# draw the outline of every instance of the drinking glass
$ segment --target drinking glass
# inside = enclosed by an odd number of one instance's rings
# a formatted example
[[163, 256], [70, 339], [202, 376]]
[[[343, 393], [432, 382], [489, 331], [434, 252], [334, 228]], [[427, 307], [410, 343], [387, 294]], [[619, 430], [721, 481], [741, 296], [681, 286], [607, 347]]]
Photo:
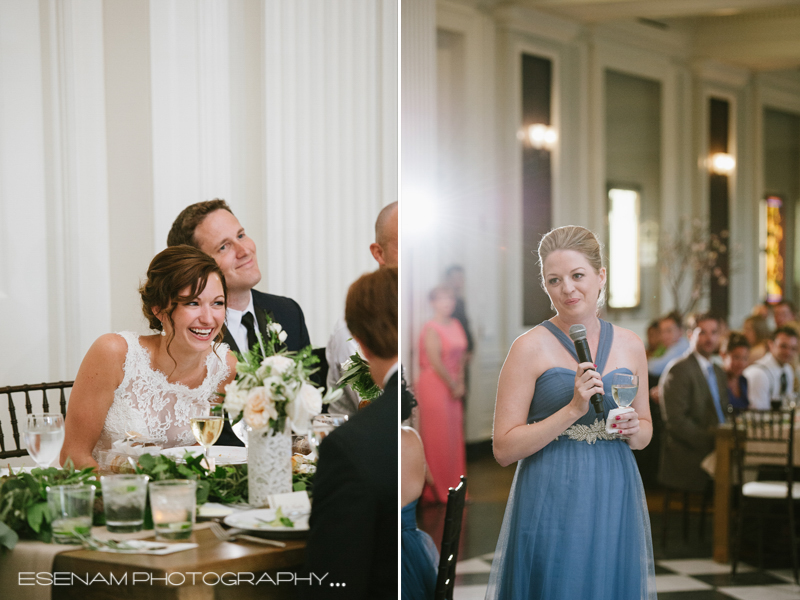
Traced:
[[224, 417], [221, 415], [211, 415], [209, 407], [203, 406], [197, 406], [192, 410], [191, 419], [191, 429], [194, 436], [197, 441], [204, 449], [204, 455], [207, 468], [211, 471], [211, 463], [208, 455], [210, 447], [216, 442], [220, 435], [224, 424]]
[[101, 479], [106, 526], [109, 532], [122, 533], [136, 532], [142, 530], [147, 494], [148, 475], [134, 475], [120, 474], [102, 476]]
[[29, 453], [40, 468], [46, 468], [59, 456], [64, 440], [64, 419], [60, 413], [45, 413], [41, 414], [28, 414], [24, 431], [24, 439]]
[[70, 544], [82, 543], [78, 535], [85, 536], [91, 533], [93, 511], [96, 487], [93, 485], [73, 484], [67, 485], [48, 486], [46, 490], [48, 507], [52, 518], [53, 543]]
[[149, 482], [150, 503], [156, 539], [165, 540], [187, 539], [191, 535], [193, 526], [195, 522], [196, 502], [196, 480], [165, 480]]
[[319, 460], [319, 447], [326, 436], [332, 432], [337, 427], [348, 421], [348, 415], [342, 414], [321, 414], [313, 417], [309, 437], [309, 445], [312, 449], [316, 459]]
[[638, 376], [620, 373], [615, 373], [612, 378], [612, 395], [615, 401], [620, 408], [625, 408], [630, 406], [635, 398], [638, 390]]

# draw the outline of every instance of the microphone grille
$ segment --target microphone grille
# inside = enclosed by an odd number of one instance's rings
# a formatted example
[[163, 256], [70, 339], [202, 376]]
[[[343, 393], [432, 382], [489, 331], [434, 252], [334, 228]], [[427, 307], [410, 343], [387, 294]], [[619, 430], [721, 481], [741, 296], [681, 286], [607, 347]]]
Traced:
[[569, 333], [570, 339], [574, 342], [587, 338], [586, 329], [584, 325], [580, 324], [576, 324], [571, 326], [570, 325]]

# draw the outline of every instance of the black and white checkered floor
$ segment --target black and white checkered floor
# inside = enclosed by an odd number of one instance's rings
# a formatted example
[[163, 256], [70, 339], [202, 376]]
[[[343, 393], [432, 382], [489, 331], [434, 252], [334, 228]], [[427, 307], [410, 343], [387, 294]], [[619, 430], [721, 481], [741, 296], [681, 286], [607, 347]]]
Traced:
[[[656, 560], [656, 583], [659, 600], [800, 600], [800, 587], [794, 584], [791, 570], [770, 570], [762, 572], [743, 564], [739, 568], [735, 583], [731, 581], [730, 567], [707, 559], [685, 559], [681, 560]], [[489, 577], [492, 553], [458, 561], [454, 600], [483, 600]]]

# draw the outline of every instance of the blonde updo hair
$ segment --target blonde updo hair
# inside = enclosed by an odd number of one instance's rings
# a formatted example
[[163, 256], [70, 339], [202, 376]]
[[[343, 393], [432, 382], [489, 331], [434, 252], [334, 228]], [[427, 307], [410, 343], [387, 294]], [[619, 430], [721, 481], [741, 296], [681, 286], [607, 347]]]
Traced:
[[[586, 228], [578, 226], [563, 226], [552, 230], [543, 236], [538, 247], [538, 251], [540, 271], [540, 283], [544, 291], [547, 292], [544, 271], [544, 262], [551, 253], [558, 250], [571, 250], [581, 253], [598, 274], [604, 266], [602, 252], [602, 247], [595, 234]], [[597, 309], [603, 306], [605, 298], [605, 282], [597, 299]]]

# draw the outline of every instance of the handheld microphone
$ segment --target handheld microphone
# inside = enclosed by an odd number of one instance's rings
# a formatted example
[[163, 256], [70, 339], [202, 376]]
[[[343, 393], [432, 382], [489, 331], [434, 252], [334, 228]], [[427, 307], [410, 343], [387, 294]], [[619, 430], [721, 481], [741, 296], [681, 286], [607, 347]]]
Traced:
[[[575, 348], [579, 358], [579, 362], [589, 362], [593, 363], [590, 350], [587, 339], [586, 328], [580, 324], [575, 324], [570, 327], [569, 331], [569, 335], [575, 345]], [[597, 392], [591, 398], [591, 402], [594, 407], [597, 414], [603, 414], [603, 396]]]

